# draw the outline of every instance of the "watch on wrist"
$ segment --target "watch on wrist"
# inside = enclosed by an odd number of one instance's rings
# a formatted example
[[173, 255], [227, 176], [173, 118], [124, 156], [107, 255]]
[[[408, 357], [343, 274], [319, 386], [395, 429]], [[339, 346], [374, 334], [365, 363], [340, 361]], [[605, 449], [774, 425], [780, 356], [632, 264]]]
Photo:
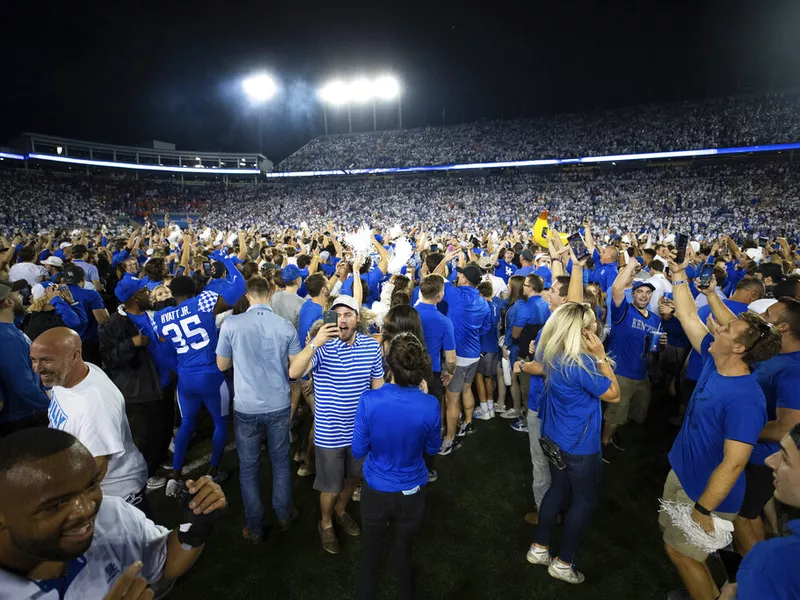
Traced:
[[309, 346], [314, 350], [316, 350], [320, 347], [316, 345], [315, 345], [312, 339], [309, 343]]
[[705, 516], [709, 516], [711, 515], [711, 511], [710, 511], [704, 507], [698, 502], [696, 502], [694, 506], [695, 510], [696, 510], [701, 514]]

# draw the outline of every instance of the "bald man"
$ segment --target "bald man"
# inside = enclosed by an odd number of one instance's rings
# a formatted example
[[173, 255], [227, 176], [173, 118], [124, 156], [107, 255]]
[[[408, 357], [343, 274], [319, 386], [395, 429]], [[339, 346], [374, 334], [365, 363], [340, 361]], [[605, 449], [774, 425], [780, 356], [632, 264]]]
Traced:
[[50, 427], [71, 433], [93, 454], [102, 478], [101, 488], [106, 495], [120, 497], [150, 515], [146, 497], [147, 468], [144, 458], [134, 444], [126, 414], [123, 394], [99, 367], [82, 361], [81, 339], [75, 331], [62, 327], [43, 332], [31, 345], [30, 352], [33, 369], [40, 377], [43, 385], [52, 387], [52, 396], [48, 412]]
[[116, 497], [104, 496], [99, 483], [103, 476], [91, 454], [74, 436], [52, 429], [33, 427], [0, 439], [0, 599], [75, 600], [150, 600], [169, 589], [172, 582], [190, 569], [201, 553], [227, 503], [223, 492], [209, 477], [186, 482], [192, 505], [184, 518], [187, 522], [173, 532], [155, 524], [136, 509]]

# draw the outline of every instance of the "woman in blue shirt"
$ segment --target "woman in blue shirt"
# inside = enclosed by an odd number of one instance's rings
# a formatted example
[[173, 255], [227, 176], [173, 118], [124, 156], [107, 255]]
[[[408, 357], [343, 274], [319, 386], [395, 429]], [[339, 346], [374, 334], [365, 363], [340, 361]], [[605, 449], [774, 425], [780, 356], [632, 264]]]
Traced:
[[431, 375], [430, 359], [423, 344], [415, 335], [405, 332], [393, 338], [386, 357], [389, 374], [388, 382], [378, 389], [363, 392], [356, 413], [351, 453], [358, 459], [364, 458], [361, 504], [363, 551], [357, 590], [357, 599], [374, 598], [379, 576], [383, 542], [390, 520], [395, 523], [395, 559], [401, 599], [416, 597], [412, 566], [412, 552], [414, 537], [422, 517], [425, 503], [425, 486], [428, 481], [428, 470], [423, 459], [423, 453], [436, 454], [441, 446], [441, 419], [439, 401], [420, 390], [420, 384]]
[[[542, 330], [540, 343], [536, 347], [535, 360], [544, 368], [545, 388], [540, 401], [539, 414], [542, 424], [542, 446], [557, 444], [563, 459], [559, 469], [551, 458], [550, 470], [552, 482], [542, 502], [535, 541], [526, 555], [529, 563], [548, 565], [548, 572], [552, 577], [575, 584], [582, 583], [585, 576], [573, 567], [573, 558], [597, 501], [602, 473], [602, 460], [600, 438], [602, 416], [601, 401], [614, 403], [619, 401], [619, 386], [602, 344], [594, 332], [596, 319], [592, 306], [583, 303], [567, 303], [558, 308], [551, 316]], [[566, 509], [561, 547], [557, 557], [551, 558], [549, 543], [558, 515]]]
[[757, 543], [742, 561], [737, 573], [737, 583], [727, 585], [722, 591], [720, 600], [788, 600], [800, 598], [800, 572], [797, 568], [797, 558], [800, 554], [800, 423], [781, 440], [780, 450], [767, 458], [765, 464], [773, 470], [774, 482], [774, 495], [779, 514], [779, 523], [784, 536]]

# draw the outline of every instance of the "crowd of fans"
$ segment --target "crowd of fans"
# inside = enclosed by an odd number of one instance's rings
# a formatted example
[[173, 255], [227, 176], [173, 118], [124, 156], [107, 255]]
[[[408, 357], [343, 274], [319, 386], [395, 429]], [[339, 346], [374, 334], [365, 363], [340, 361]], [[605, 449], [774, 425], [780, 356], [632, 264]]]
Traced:
[[505, 121], [482, 121], [462, 125], [327, 136], [316, 138], [276, 166], [277, 171], [337, 170], [352, 168], [398, 167], [520, 160], [543, 158], [572, 158], [577, 157], [795, 142], [800, 138], [800, 95], [795, 91], [725, 98], [702, 101], [640, 106], [631, 108]]
[[[0, 517], [10, 536], [0, 537], [0, 582], [13, 598], [33, 597], [61, 580], [60, 597], [139, 597], [148, 585], [163, 595], [196, 560], [226, 505], [219, 462], [227, 442], [229, 414], [234, 422], [245, 516], [244, 541], [261, 544], [264, 510], [257, 482], [262, 440], [272, 463], [273, 503], [278, 528], [288, 531], [299, 514], [292, 502], [291, 435], [300, 477], [314, 476], [313, 488], [320, 492], [319, 542], [328, 553], [339, 554], [342, 534], [365, 537], [356, 597], [373, 598], [388, 523], [395, 524], [395, 560], [402, 597], [415, 597], [412, 545], [425, 508], [426, 487], [440, 479], [431, 456], [442, 461], [480, 432], [480, 422], [502, 417], [529, 438], [533, 479], [529, 523], [538, 525], [526, 561], [547, 567], [550, 577], [577, 585], [585, 580], [574, 561], [598, 500], [604, 465], [625, 460], [619, 431], [647, 419], [652, 385], [668, 391], [679, 432], [673, 444], [662, 500], [687, 508], [687, 527], [713, 533], [723, 519], [734, 523], [734, 551], [744, 557], [736, 583], [722, 588], [723, 598], [784, 598], [800, 589], [795, 570], [786, 567], [796, 554], [800, 500], [800, 410], [795, 391], [800, 383], [800, 253], [784, 235], [749, 239], [743, 223], [783, 204], [783, 197], [722, 207], [740, 227], [713, 235], [686, 228], [680, 218], [648, 225], [623, 211], [618, 226], [652, 234], [611, 237], [587, 213], [600, 219], [614, 208], [597, 200], [559, 204], [562, 219], [580, 226], [580, 241], [522, 228], [440, 233], [420, 225], [358, 230], [331, 222], [318, 227], [273, 223], [269, 229], [212, 230], [153, 226], [18, 232], [14, 239], [0, 238]], [[688, 540], [680, 522], [661, 514], [665, 547], [692, 599], [717, 599], [721, 585], [705, 565], [711, 551]], [[208, 475], [192, 481], [183, 476], [187, 448], [200, 410], [210, 413], [215, 427]], [[187, 523], [172, 532], [153, 523], [147, 495], [161, 489], [187, 505]], [[693, 194], [703, 179], [678, 173], [669, 180], [686, 194], [686, 210], [711, 222], [719, 218]], [[777, 185], [792, 177], [785, 167], [750, 167]], [[609, 176], [615, 186], [656, 184], [666, 178], [662, 172], [645, 172], [628, 185]], [[552, 186], [581, 186], [580, 175], [552, 175]], [[94, 197], [91, 187], [70, 182], [77, 203]], [[90, 561], [90, 568], [65, 579], [71, 559]], [[45, 519], [19, 509], [22, 504], [47, 507]], [[348, 212], [335, 219], [344, 224], [371, 219]], [[563, 533], [556, 553], [551, 536], [563, 517]], [[308, 435], [296, 436], [300, 422], [312, 421]], [[360, 522], [352, 515], [351, 500], [360, 500]]]
[[185, 185], [120, 177], [45, 174], [14, 171], [0, 172], [0, 230], [12, 235], [17, 230], [37, 231], [63, 227], [113, 228], [131, 216], [139, 218], [155, 213], [189, 211], [198, 214], [204, 223], [217, 229], [258, 228], [263, 231], [305, 223], [315, 229], [332, 222], [349, 229], [364, 222], [388, 228], [398, 223], [424, 223], [432, 231], [456, 233], [530, 226], [541, 209], [550, 209], [552, 225], [562, 231], [574, 230], [587, 215], [609, 235], [659, 233], [666, 221], [702, 240], [733, 231], [752, 237], [765, 236], [795, 238], [800, 230], [792, 212], [800, 197], [800, 177], [796, 168], [786, 160], [756, 163], [677, 166], [621, 171], [614, 169], [583, 169], [545, 173], [511, 173], [433, 177], [330, 179], [283, 182]]

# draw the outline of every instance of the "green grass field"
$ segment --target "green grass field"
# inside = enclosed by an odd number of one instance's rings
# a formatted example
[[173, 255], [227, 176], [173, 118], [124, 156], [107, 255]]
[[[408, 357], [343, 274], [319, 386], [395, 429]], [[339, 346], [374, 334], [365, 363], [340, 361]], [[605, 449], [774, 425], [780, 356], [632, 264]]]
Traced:
[[[531, 468], [527, 436], [510, 430], [510, 421], [498, 418], [476, 423], [477, 431], [452, 456], [436, 458], [439, 480], [429, 486], [425, 516], [416, 542], [415, 555], [420, 598], [451, 599], [469, 598], [636, 599], [665, 598], [668, 591], [679, 587], [679, 579], [664, 553], [657, 523], [657, 503], [668, 468], [666, 456], [676, 429], [653, 423], [667, 420], [653, 417], [645, 426], [631, 425], [622, 430], [620, 440], [627, 450], [605, 467], [601, 498], [576, 560], [579, 569], [585, 573], [587, 582], [576, 587], [550, 578], [544, 567], [528, 565], [524, 557], [536, 529], [523, 520], [523, 514], [532, 507]], [[244, 518], [238, 481], [236, 452], [224, 456], [221, 466], [231, 474], [223, 486], [231, 506], [194, 569], [177, 584], [170, 597], [176, 599], [218, 598], [233, 599], [257, 598], [333, 600], [353, 597], [361, 553], [360, 539], [341, 535], [342, 552], [334, 557], [321, 549], [316, 528], [319, 516], [318, 495], [311, 489], [312, 479], [293, 476], [293, 499], [301, 514], [288, 533], [276, 530], [270, 505], [270, 464], [267, 456], [262, 459], [261, 480], [267, 526], [263, 543], [255, 547], [241, 537]], [[159, 491], [150, 496], [158, 522], [175, 527], [179, 517], [176, 506]], [[397, 590], [391, 566], [385, 562], [379, 598], [394, 598]], [[192, 447], [189, 459], [209, 451], [207, 441]], [[359, 504], [353, 502], [348, 510], [359, 520]], [[558, 549], [559, 528], [552, 544]]]

